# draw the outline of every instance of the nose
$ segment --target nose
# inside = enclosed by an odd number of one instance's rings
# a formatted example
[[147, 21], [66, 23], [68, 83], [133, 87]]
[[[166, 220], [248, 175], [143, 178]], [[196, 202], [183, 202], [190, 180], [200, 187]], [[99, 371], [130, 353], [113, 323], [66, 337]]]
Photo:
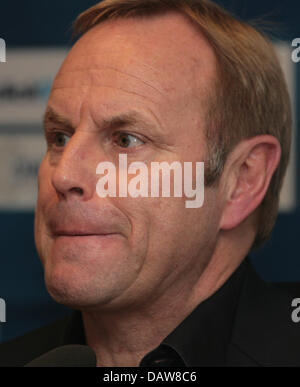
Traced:
[[92, 198], [96, 190], [96, 170], [95, 151], [94, 147], [95, 141], [92, 141], [88, 134], [83, 132], [84, 133], [74, 133], [60, 155], [58, 160], [54, 167], [53, 173], [51, 178], [52, 184], [60, 198], [69, 199], [76, 198], [85, 201]]

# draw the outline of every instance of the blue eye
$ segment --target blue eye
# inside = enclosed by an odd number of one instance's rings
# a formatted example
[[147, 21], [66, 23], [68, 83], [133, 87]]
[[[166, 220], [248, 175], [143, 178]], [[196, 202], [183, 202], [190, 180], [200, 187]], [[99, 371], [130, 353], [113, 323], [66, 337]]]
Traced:
[[143, 145], [144, 143], [143, 141], [134, 136], [127, 133], [117, 133], [117, 142], [120, 147], [125, 148], [130, 148], [136, 146]]
[[54, 140], [55, 146], [59, 147], [63, 147], [66, 146], [66, 145], [69, 140], [69, 136], [63, 133], [59, 132], [56, 132], [54, 136]]

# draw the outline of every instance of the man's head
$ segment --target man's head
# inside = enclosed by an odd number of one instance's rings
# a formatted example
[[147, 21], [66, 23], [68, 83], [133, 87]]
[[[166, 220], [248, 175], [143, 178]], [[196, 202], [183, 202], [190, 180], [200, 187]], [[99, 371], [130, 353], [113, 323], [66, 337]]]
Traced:
[[[255, 240], [259, 242], [266, 237], [277, 212], [279, 191], [288, 159], [290, 136], [290, 114], [288, 97], [281, 72], [271, 47], [257, 32], [233, 19], [207, 1], [112, 0], [103, 2], [81, 15], [76, 23], [76, 30], [85, 33], [72, 49], [55, 79], [49, 100], [45, 121], [48, 150], [39, 171], [39, 194], [35, 224], [37, 248], [45, 269], [46, 284], [51, 294], [60, 302], [81, 308], [101, 305], [117, 309], [163, 297], [174, 301], [178, 296], [190, 295], [213, 256], [229, 255], [229, 249], [234, 247], [240, 257], [245, 255]], [[102, 161], [110, 161], [117, 165], [119, 153], [126, 153], [129, 161], [180, 163], [206, 161], [206, 186], [204, 207], [197, 209], [185, 209], [185, 198], [98, 198], [96, 191], [97, 178], [96, 167]], [[282, 147], [282, 163], [276, 173], [281, 152]], [[273, 212], [266, 220], [266, 207], [270, 213], [271, 206]], [[124, 123], [134, 113], [129, 125]]]

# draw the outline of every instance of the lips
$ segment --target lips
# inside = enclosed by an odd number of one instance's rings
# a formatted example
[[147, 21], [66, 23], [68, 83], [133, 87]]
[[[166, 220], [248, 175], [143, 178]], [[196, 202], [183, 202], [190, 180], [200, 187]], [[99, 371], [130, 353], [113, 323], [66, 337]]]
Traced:
[[80, 201], [60, 201], [55, 205], [47, 208], [45, 215], [45, 218], [48, 232], [53, 238], [65, 236], [66, 237], [84, 237], [118, 235], [123, 236], [127, 235], [130, 228], [130, 224], [122, 212], [116, 208], [106, 205], [100, 205], [96, 203], [84, 203]]
[[53, 235], [54, 237], [65, 236], [73, 237], [80, 236], [104, 236], [116, 234], [114, 233], [103, 232], [99, 233], [92, 232], [73, 230], [55, 230], [53, 231]]

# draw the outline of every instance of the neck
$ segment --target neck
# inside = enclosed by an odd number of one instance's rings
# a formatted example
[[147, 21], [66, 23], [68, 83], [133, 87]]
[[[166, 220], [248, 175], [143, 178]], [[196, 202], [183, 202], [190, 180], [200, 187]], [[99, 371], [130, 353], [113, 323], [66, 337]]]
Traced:
[[[142, 305], [115, 310], [83, 310], [82, 314], [87, 343], [95, 351], [97, 358], [97, 366], [108, 367], [122, 366], [126, 367], [137, 367], [145, 355], [159, 346], [164, 339], [202, 302], [216, 292], [227, 280], [236, 269], [247, 254], [249, 247], [248, 242], [244, 248], [236, 249], [229, 245], [225, 248], [224, 244], [220, 243], [213, 255], [197, 280], [192, 284], [179, 285], [169, 290], [160, 297], [150, 302], [145, 301]], [[234, 257], [233, 251], [237, 252]]]

